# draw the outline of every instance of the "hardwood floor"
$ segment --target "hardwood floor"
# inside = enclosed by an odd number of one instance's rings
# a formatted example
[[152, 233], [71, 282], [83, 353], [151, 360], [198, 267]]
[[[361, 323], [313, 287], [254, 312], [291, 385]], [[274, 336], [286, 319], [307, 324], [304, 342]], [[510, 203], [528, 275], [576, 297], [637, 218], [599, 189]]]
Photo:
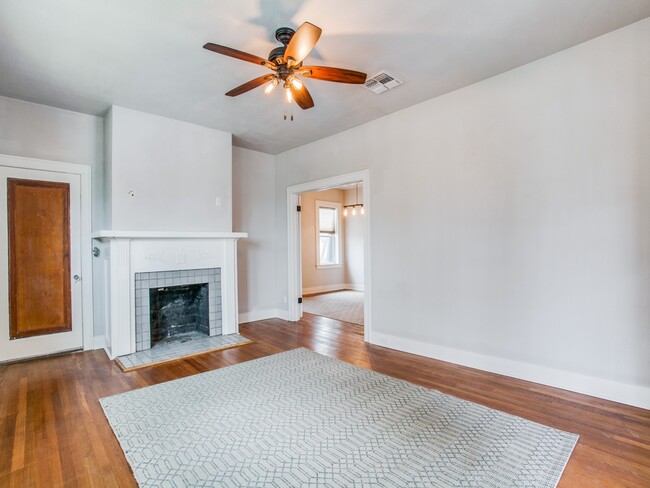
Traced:
[[650, 487], [650, 411], [619, 404], [557, 389], [365, 344], [362, 329], [358, 326], [307, 314], [299, 323], [290, 323], [277, 319], [256, 322], [242, 325], [239, 332], [257, 342], [250, 345], [221, 351], [125, 373], [101, 351], [79, 353], [8, 365], [0, 366], [0, 487], [114, 486], [125, 487], [136, 486], [128, 465], [98, 403], [99, 398], [300, 347], [306, 347], [320, 353], [557, 428], [577, 433], [581, 436], [560, 482], [559, 487]]

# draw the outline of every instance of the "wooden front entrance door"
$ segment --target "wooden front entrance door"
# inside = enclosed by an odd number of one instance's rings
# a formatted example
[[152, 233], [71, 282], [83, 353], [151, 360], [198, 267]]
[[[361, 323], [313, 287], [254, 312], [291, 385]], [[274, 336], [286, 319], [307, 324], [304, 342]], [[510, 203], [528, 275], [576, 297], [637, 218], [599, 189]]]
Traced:
[[5, 217], [0, 233], [0, 248], [3, 257], [0, 266], [0, 362], [82, 348], [83, 339], [81, 323], [79, 319], [80, 299], [80, 177], [76, 175], [24, 169], [0, 167], [0, 215]]

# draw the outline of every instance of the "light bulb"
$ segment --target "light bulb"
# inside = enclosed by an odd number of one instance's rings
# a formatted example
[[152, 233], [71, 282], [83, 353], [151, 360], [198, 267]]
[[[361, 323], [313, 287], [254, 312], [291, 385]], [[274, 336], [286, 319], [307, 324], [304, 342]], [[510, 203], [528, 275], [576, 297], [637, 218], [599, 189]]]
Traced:
[[271, 93], [279, 83], [280, 82], [276, 79], [274, 79], [267, 85], [264, 91], [267, 94]]
[[364, 207], [362, 206], [360, 210], [361, 215], [364, 215], [365, 213]]
[[353, 216], [356, 215], [356, 207], [353, 207], [352, 210], [352, 214]]
[[289, 87], [288, 86], [285, 90], [286, 98], [287, 102], [290, 103], [291, 103], [292, 99], [292, 94]]
[[300, 80], [294, 77], [292, 77], [291, 82], [294, 87], [294, 88], [299, 90], [302, 88], [303, 84]]
[[348, 210], [349, 209], [345, 208], [343, 214], [345, 216], [349, 215], [348, 214]]

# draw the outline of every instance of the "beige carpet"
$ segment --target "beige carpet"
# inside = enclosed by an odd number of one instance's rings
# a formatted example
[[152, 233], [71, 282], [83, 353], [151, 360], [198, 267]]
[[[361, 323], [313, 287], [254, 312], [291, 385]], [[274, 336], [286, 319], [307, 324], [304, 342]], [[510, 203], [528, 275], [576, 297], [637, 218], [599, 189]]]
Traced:
[[361, 325], [364, 325], [364, 292], [347, 290], [306, 297], [303, 298], [303, 311], [309, 313]]

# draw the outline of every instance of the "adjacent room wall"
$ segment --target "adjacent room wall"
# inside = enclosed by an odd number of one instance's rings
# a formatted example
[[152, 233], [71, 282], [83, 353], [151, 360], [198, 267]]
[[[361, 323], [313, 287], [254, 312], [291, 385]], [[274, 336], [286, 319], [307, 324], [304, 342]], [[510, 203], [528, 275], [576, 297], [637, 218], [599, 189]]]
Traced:
[[[111, 142], [106, 152], [107, 200], [111, 229], [116, 230], [217, 231], [231, 232], [232, 227], [232, 149], [231, 134], [221, 131], [120, 107], [113, 106], [107, 118], [107, 141]], [[220, 206], [216, 202], [217, 197], [221, 199]]]
[[275, 194], [275, 158], [271, 155], [233, 146], [233, 231], [238, 232], [248, 232], [248, 238], [238, 240], [238, 289], [240, 322], [247, 322], [285, 315], [277, 309], [276, 298], [276, 281], [275, 270], [276, 240], [275, 225], [276, 221]]
[[[344, 219], [345, 245], [345, 252], [346, 260], [345, 272], [346, 288], [360, 291], [364, 291], [364, 253], [363, 232], [365, 215], [361, 213], [358, 207], [354, 216], [350, 212]], [[344, 199], [345, 205], [352, 205], [363, 202], [363, 184], [358, 184], [358, 191], [354, 188], [344, 190]]]
[[278, 304], [287, 293], [286, 192], [287, 186], [368, 168], [371, 184], [372, 342], [639, 405], [650, 407], [650, 114], [650, 18], [601, 37], [511, 71], [341, 133], [276, 156], [277, 243]]
[[302, 262], [302, 284], [303, 294], [317, 293], [346, 289], [346, 275], [345, 264], [347, 260], [345, 252], [345, 244], [346, 238], [343, 222], [341, 228], [341, 266], [329, 268], [317, 268], [317, 256], [318, 248], [316, 236], [317, 221], [316, 210], [316, 200], [321, 201], [339, 203], [342, 207], [344, 203], [344, 190], [333, 189], [324, 191], [305, 193], [300, 196], [301, 214], [301, 240]]

